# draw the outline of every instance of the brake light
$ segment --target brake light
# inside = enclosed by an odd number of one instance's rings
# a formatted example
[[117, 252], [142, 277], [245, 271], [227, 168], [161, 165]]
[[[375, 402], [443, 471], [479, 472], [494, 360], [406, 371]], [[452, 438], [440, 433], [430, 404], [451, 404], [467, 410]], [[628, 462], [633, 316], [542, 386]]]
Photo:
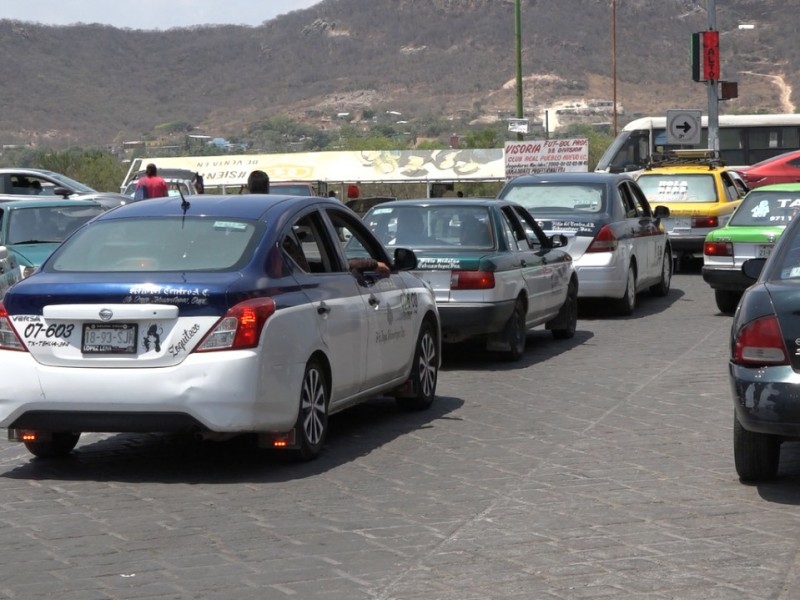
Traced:
[[718, 217], [714, 216], [708, 217], [692, 217], [692, 227], [701, 228], [715, 228], [719, 226], [719, 221]]
[[705, 242], [703, 253], [708, 256], [733, 256], [733, 244], [730, 242]]
[[262, 330], [267, 320], [277, 310], [273, 298], [257, 298], [244, 301], [232, 307], [197, 347], [197, 352], [252, 348], [258, 345]]
[[455, 270], [451, 272], [451, 280], [450, 284], [451, 290], [466, 290], [493, 289], [495, 286], [495, 280], [493, 272], [487, 271], [463, 271]]
[[618, 240], [611, 229], [608, 225], [604, 225], [598, 232], [586, 251], [590, 253], [597, 252], [612, 252], [618, 248]]
[[754, 320], [743, 327], [739, 332], [735, 341], [733, 361], [738, 364], [750, 366], [785, 365], [789, 364], [788, 358], [778, 320], [774, 314]]
[[2, 302], [0, 302], [0, 349], [20, 351], [27, 351], [24, 345], [14, 329], [9, 318], [9, 316]]

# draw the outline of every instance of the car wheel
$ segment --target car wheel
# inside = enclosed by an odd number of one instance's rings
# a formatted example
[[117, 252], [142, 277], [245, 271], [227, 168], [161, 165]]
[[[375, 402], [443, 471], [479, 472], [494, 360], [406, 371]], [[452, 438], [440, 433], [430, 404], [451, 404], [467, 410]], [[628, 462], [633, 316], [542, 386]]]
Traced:
[[650, 287], [651, 294], [658, 297], [663, 297], [668, 295], [670, 289], [672, 273], [672, 263], [673, 263], [670, 249], [666, 246], [662, 263], [661, 277], [660, 282]]
[[780, 440], [777, 436], [749, 431], [745, 429], [734, 414], [734, 451], [735, 467], [740, 480], [746, 482], [753, 481], [768, 480], [775, 477], [778, 469], [780, 453]]
[[527, 339], [526, 320], [525, 322], [526, 313], [524, 305], [522, 301], [518, 299], [513, 312], [506, 325], [505, 330], [505, 338], [509, 348], [504, 354], [506, 359], [510, 361], [519, 361], [524, 353]]
[[622, 298], [617, 301], [618, 305], [618, 311], [621, 315], [626, 316], [633, 314], [636, 306], [636, 273], [634, 264], [630, 264], [627, 274], [625, 293]]
[[411, 380], [414, 396], [397, 398], [398, 406], [406, 410], [423, 410], [429, 408], [434, 401], [437, 382], [439, 361], [438, 352], [438, 345], [434, 329], [430, 322], [425, 321], [422, 326], [419, 334], [414, 357], [411, 375]]
[[570, 280], [566, 299], [557, 316], [552, 322], [557, 323], [557, 327], [551, 327], [551, 334], [556, 339], [568, 339], [573, 337], [577, 328], [578, 309], [577, 290], [577, 286], [574, 280]]
[[58, 458], [66, 456], [74, 449], [78, 442], [81, 435], [81, 432], [54, 432], [49, 440], [31, 442], [25, 441], [24, 445], [31, 454], [40, 458]]
[[328, 431], [328, 388], [324, 370], [318, 360], [312, 358], [306, 366], [301, 389], [299, 411], [296, 426], [296, 431], [298, 438], [298, 455], [303, 460], [311, 460], [317, 457], [321, 451]]
[[715, 300], [718, 308], [722, 313], [729, 314], [734, 313], [742, 296], [742, 292], [727, 290], [715, 290]]

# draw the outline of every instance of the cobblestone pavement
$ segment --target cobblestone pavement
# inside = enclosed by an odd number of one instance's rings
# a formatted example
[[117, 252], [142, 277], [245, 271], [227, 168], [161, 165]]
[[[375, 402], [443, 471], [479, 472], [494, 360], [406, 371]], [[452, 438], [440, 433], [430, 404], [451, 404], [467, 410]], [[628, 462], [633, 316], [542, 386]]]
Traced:
[[160, 435], [85, 435], [71, 459], [49, 462], [32, 459], [20, 445], [0, 443], [0, 598], [80, 600], [135, 599], [491, 600], [496, 599], [790, 599], [800, 597], [800, 461], [795, 450], [784, 451], [779, 480], [765, 485], [743, 486], [735, 475], [732, 456], [732, 409], [726, 367], [730, 318], [717, 313], [712, 294], [697, 272], [677, 275], [668, 298], [642, 297], [633, 318], [614, 317], [601, 306], [583, 307], [575, 339], [555, 342], [545, 330], [532, 333], [522, 362], [508, 364], [475, 352], [447, 353], [434, 407], [425, 413], [400, 413], [390, 399], [378, 399], [334, 417], [327, 449], [319, 461], [303, 464], [255, 451], [242, 441], [211, 443]]

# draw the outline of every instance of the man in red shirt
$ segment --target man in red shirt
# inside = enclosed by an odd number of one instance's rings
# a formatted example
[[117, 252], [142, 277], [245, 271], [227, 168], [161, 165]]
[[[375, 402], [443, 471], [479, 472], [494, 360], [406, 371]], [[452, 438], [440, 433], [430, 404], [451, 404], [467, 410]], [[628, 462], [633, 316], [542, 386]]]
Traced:
[[136, 186], [135, 199], [144, 199], [165, 197], [168, 196], [168, 186], [165, 180], [157, 174], [157, 168], [155, 164], [151, 163], [146, 166], [145, 176], [140, 179]]

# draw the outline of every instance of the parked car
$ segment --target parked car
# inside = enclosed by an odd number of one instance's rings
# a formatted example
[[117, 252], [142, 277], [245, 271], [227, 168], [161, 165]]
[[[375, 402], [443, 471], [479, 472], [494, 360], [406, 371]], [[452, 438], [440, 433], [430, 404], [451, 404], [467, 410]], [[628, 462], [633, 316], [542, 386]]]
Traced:
[[669, 236], [673, 252], [678, 259], [702, 259], [704, 241], [709, 232], [725, 225], [733, 212], [749, 189], [738, 173], [715, 160], [706, 158], [694, 159], [679, 158], [658, 163], [638, 174], [636, 180], [651, 205], [663, 205], [670, 209], [670, 216], [662, 221]]
[[[162, 177], [166, 182], [168, 186], [168, 191], [170, 196], [193, 195], [203, 192], [202, 178], [197, 172], [186, 169], [168, 168], [158, 169], [158, 175]], [[137, 184], [140, 179], [145, 176], [145, 170], [140, 170], [135, 173], [123, 188], [122, 193], [131, 200], [134, 198]]]
[[711, 232], [707, 235], [704, 246], [704, 264], [702, 268], [703, 279], [714, 289], [717, 306], [722, 313], [733, 313], [744, 291], [753, 281], [742, 273], [741, 267], [745, 260], [770, 256], [778, 238], [800, 208], [800, 184], [780, 184], [760, 187], [749, 192], [732, 215], [726, 226]]
[[101, 204], [90, 200], [43, 199], [0, 202], [0, 245], [6, 247], [15, 258], [22, 278], [29, 276], [34, 270], [57, 246], [77, 228], [106, 210]]
[[65, 199], [84, 199], [93, 200], [109, 208], [115, 207], [126, 203], [130, 199], [122, 194], [111, 192], [100, 192], [80, 182], [53, 171], [43, 169], [25, 168], [0, 168], [0, 195], [7, 196], [16, 196], [20, 199], [28, 199], [40, 197], [61, 197]]
[[800, 150], [795, 150], [777, 155], [739, 170], [740, 174], [750, 189], [767, 185], [786, 183], [800, 183]]
[[743, 274], [753, 279], [753, 284], [745, 290], [733, 318], [731, 333], [729, 373], [734, 404], [733, 446], [736, 471], [743, 482], [770, 479], [777, 474], [782, 442], [800, 440], [800, 314], [800, 219], [793, 219], [783, 232], [769, 258], [754, 258], [743, 262]]
[[323, 182], [283, 181], [285, 182], [270, 182], [270, 194], [278, 194], [304, 196], [323, 196], [327, 194], [327, 185]]
[[563, 234], [568, 240], [567, 250], [573, 259], [579, 282], [578, 298], [611, 298], [620, 314], [629, 315], [634, 312], [638, 293], [646, 289], [658, 296], [668, 295], [672, 274], [672, 255], [670, 242], [660, 222], [670, 214], [668, 207], [658, 206], [653, 210], [631, 175], [619, 173], [556, 173], [515, 177], [499, 191], [499, 197], [521, 204], [531, 213], [547, 234]]
[[[426, 409], [433, 403], [440, 358], [440, 324], [433, 292], [408, 271], [417, 266], [413, 251], [397, 248], [393, 259], [357, 216], [335, 199], [262, 195], [197, 196], [139, 201], [106, 212], [77, 230], [48, 257], [34, 274], [11, 287], [0, 305], [0, 377], [8, 386], [0, 401], [0, 425], [38, 457], [55, 457], [71, 452], [83, 432], [190, 432], [213, 440], [253, 432], [262, 446], [294, 449], [304, 460], [316, 457], [325, 445], [329, 415], [379, 394], [394, 394], [402, 409]], [[341, 240], [345, 231], [352, 244], [348, 255]], [[392, 270], [381, 272], [379, 262]]]
[[388, 248], [406, 246], [413, 249], [418, 258], [416, 273], [433, 289], [441, 317], [443, 343], [458, 343], [475, 337], [484, 340], [488, 350], [503, 352], [509, 360], [519, 360], [524, 352], [528, 330], [544, 324], [556, 338], [571, 338], [576, 331], [578, 283], [570, 255], [563, 249], [567, 242], [563, 235], [546, 236], [534, 219], [523, 207], [504, 200], [490, 199], [454, 199], [399, 200], [375, 206], [363, 217], [368, 226]]

